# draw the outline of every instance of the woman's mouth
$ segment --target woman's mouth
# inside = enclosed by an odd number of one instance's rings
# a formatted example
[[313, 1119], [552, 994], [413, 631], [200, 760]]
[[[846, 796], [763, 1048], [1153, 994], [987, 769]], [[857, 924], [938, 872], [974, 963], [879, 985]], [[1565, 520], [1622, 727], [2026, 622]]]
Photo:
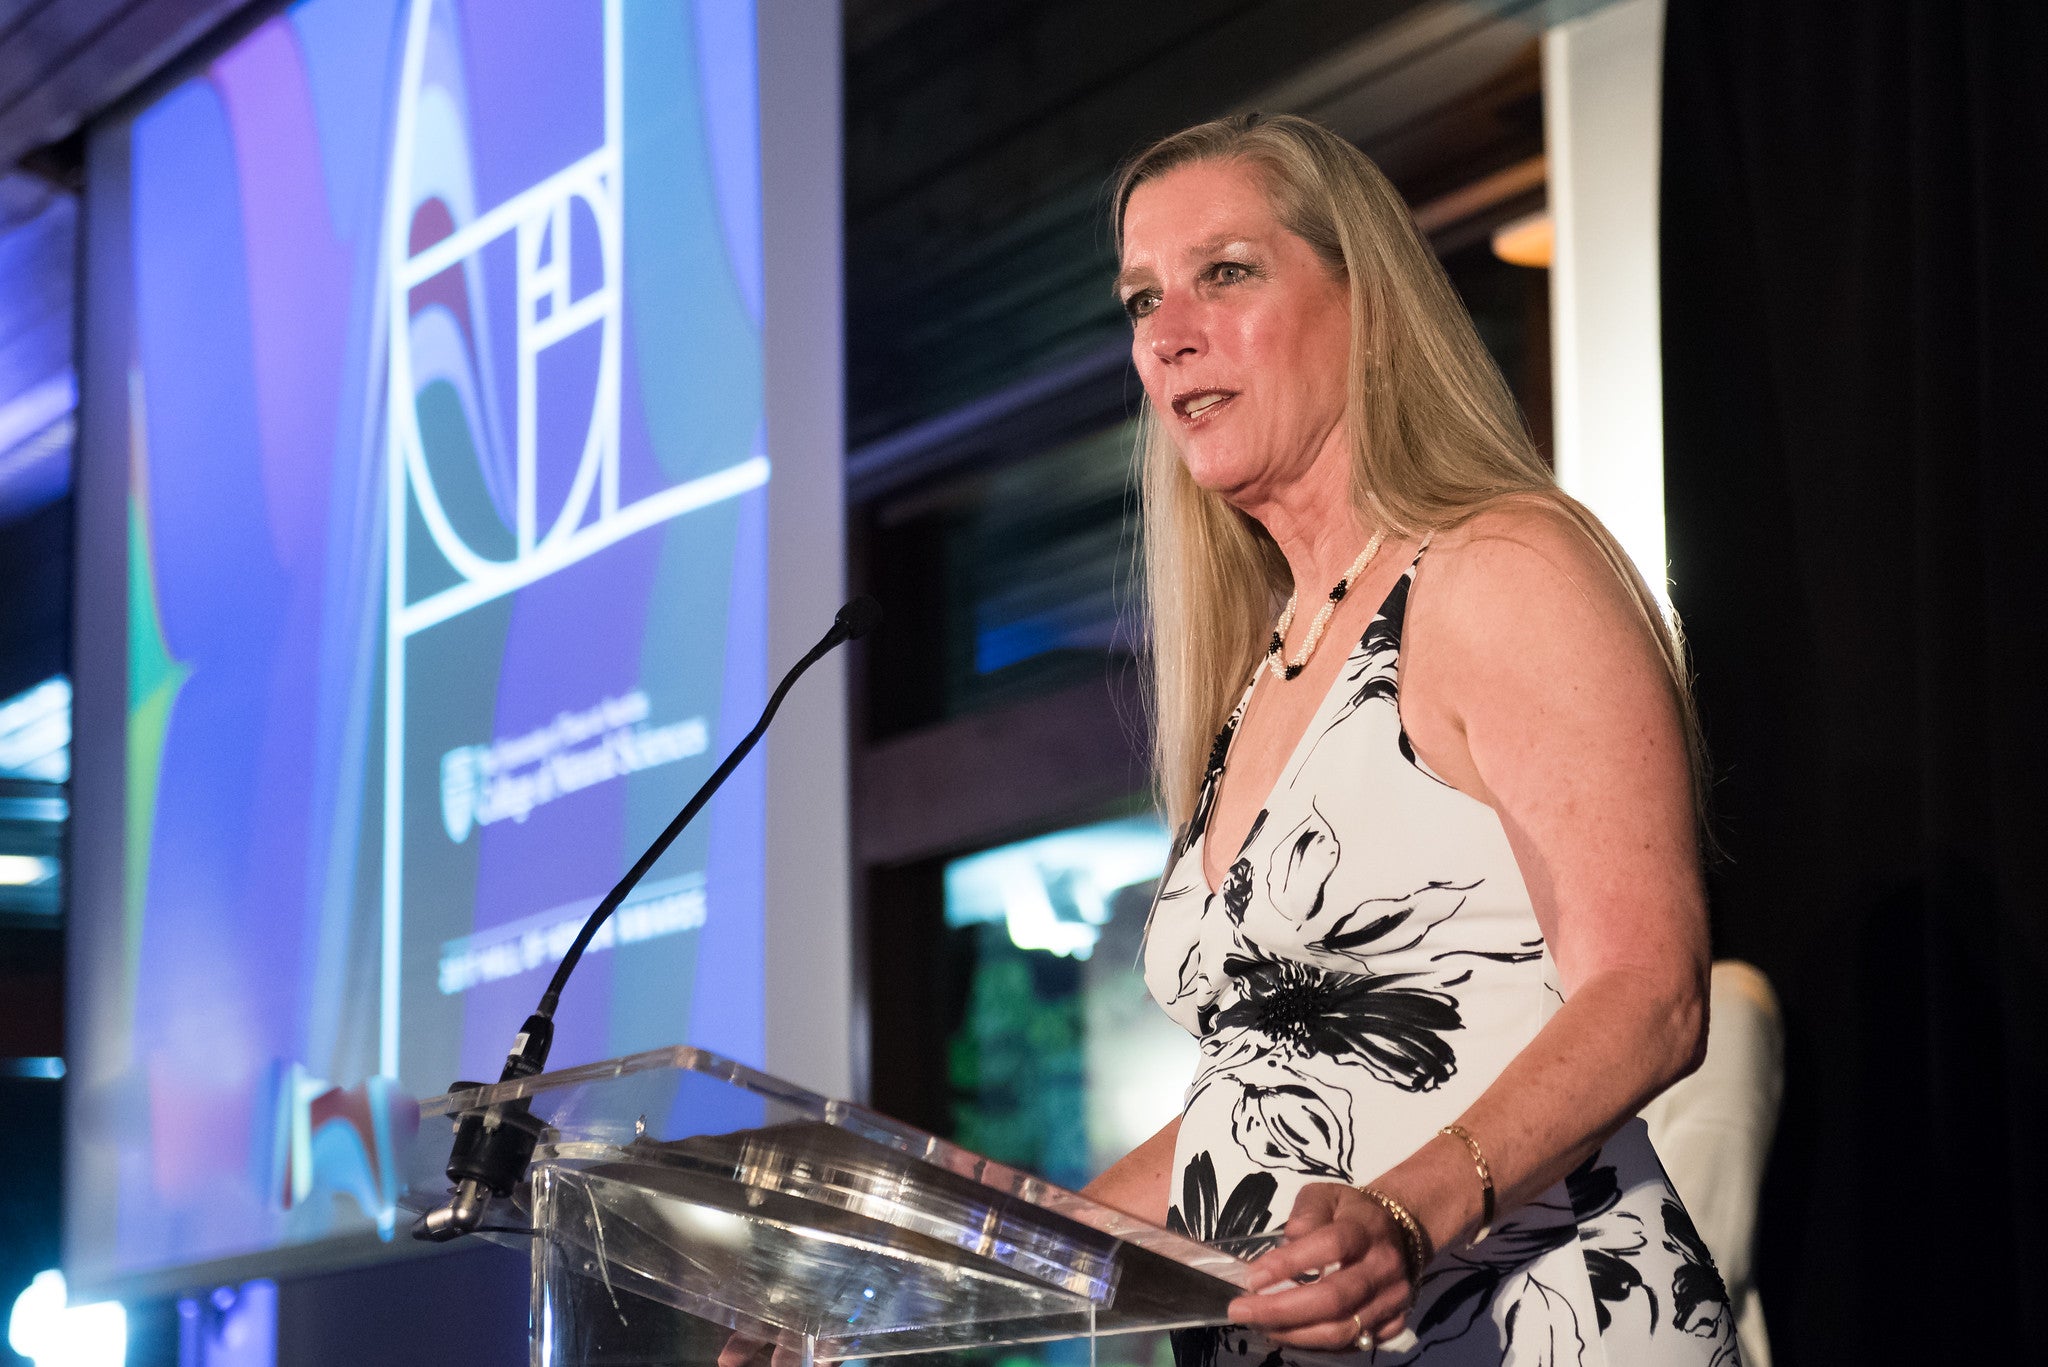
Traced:
[[1176, 396], [1172, 402], [1173, 409], [1186, 425], [1196, 426], [1211, 418], [1236, 397], [1236, 391], [1216, 390], [1196, 390]]

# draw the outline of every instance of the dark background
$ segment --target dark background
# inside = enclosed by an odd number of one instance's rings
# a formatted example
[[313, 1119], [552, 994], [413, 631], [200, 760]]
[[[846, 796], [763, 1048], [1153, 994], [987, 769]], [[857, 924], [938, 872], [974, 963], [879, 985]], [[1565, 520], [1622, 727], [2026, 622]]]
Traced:
[[2048, 1350], [2048, 1263], [2041, 1234], [2047, 1041], [2042, 1004], [2048, 930], [2048, 641], [2039, 592], [2048, 572], [2047, 388], [2048, 204], [2048, 11], [2032, 3], [1846, 4], [1673, 0], [1668, 10], [1663, 195], [1663, 281], [1667, 503], [1676, 597], [1691, 635], [1727, 856], [1711, 873], [1718, 948], [1764, 967], [1786, 1008], [1787, 1072], [1783, 1118], [1763, 1203], [1759, 1275], [1776, 1353], [1783, 1363], [2040, 1361]]

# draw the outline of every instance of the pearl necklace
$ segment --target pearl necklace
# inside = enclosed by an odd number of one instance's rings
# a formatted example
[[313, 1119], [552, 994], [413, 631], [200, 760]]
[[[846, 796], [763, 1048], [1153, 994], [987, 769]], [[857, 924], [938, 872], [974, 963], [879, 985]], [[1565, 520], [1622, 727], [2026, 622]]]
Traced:
[[1369, 564], [1382, 545], [1383, 533], [1376, 531], [1363, 550], [1331, 590], [1311, 625], [1301, 648], [1292, 662], [1283, 660], [1284, 638], [1294, 619], [1298, 593], [1291, 596], [1274, 630], [1268, 650], [1261, 663], [1262, 669], [1270, 669], [1281, 681], [1291, 681], [1300, 675], [1313, 655], [1337, 605], [1345, 596], [1350, 586]]

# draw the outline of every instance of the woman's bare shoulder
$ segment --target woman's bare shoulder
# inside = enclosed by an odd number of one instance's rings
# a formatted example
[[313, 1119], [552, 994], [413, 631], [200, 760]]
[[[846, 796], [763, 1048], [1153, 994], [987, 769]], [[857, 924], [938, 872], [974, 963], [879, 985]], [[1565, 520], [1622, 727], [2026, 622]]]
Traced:
[[1506, 621], [1529, 623], [1530, 616], [1608, 619], [1637, 624], [1641, 615], [1631, 590], [1581, 517], [1560, 498], [1533, 492], [1503, 497], [1433, 537], [1424, 566], [1429, 585], [1422, 598], [1435, 600], [1435, 613], [1456, 631], [1458, 623], [1488, 631]]
[[1651, 605], [1639, 597], [1571, 506], [1531, 499], [1488, 508], [1440, 536], [1425, 557], [1410, 615], [1411, 666], [1403, 681], [1403, 716], [1417, 752], [1451, 784], [1493, 806], [1534, 840], [1571, 847], [1576, 836], [1551, 820], [1563, 809], [1609, 812], [1614, 830], [1630, 828], [1610, 807], [1618, 795], [1671, 818], [1688, 831], [1683, 720]]

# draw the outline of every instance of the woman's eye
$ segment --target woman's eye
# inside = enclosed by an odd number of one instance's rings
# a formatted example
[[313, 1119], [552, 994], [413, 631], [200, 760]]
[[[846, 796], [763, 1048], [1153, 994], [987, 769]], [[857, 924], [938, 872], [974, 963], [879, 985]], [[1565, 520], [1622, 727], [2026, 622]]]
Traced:
[[1128, 296], [1124, 301], [1124, 308], [1127, 315], [1134, 322], [1151, 312], [1156, 303], [1156, 296], [1148, 291], [1141, 291]]
[[1248, 278], [1251, 272], [1244, 266], [1233, 262], [1224, 262], [1213, 268], [1212, 277], [1218, 283], [1227, 285], [1239, 283]]

